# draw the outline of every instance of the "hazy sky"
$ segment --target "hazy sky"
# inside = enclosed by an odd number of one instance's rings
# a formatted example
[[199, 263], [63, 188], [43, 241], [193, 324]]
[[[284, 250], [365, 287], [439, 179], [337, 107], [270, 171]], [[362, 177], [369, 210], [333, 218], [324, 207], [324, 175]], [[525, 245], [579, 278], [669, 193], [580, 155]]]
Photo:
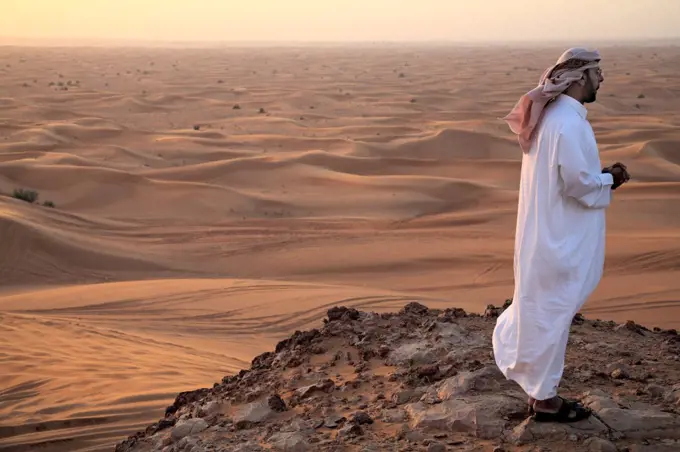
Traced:
[[432, 40], [481, 41], [516, 40], [572, 40], [581, 43], [587, 40], [606, 39], [635, 39], [680, 37], [680, 0], [341, 0], [12, 0], [0, 0], [0, 36], [24, 38], [76, 38], [192, 41], [215, 40], [313, 41]]

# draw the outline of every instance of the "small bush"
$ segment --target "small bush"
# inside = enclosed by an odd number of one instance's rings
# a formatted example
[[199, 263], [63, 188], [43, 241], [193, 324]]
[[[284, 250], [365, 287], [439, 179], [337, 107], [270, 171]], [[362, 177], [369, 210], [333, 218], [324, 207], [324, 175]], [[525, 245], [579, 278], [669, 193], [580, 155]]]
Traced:
[[639, 99], [644, 99], [645, 97], [645, 95], [644, 94], [640, 94], [636, 97]]
[[43, 206], [51, 208], [55, 208], [55, 204], [51, 201], [48, 200], [43, 202]]
[[37, 200], [39, 196], [38, 192], [30, 190], [20, 189], [14, 189], [12, 196], [17, 199], [22, 200], [26, 202], [33, 203]]

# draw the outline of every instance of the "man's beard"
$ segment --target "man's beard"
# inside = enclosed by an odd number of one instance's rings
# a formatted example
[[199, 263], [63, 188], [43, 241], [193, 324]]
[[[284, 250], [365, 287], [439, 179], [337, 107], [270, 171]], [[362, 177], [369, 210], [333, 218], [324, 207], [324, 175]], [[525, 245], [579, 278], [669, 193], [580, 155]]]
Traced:
[[595, 102], [597, 95], [597, 89], [595, 88], [593, 83], [591, 79], [588, 79], [588, 82], [587, 86], [589, 90], [588, 94], [585, 97], [583, 101], [585, 103], [591, 103]]

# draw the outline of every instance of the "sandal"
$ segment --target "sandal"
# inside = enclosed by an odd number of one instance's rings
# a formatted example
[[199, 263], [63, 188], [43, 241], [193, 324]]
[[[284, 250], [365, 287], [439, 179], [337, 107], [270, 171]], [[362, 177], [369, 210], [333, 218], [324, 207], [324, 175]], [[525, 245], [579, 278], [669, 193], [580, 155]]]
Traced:
[[534, 411], [533, 418], [535, 422], [547, 422], [568, 423], [577, 422], [588, 418], [592, 413], [592, 411], [576, 401], [571, 401], [560, 397], [562, 401], [561, 407], [558, 411], [553, 413], [549, 412]]

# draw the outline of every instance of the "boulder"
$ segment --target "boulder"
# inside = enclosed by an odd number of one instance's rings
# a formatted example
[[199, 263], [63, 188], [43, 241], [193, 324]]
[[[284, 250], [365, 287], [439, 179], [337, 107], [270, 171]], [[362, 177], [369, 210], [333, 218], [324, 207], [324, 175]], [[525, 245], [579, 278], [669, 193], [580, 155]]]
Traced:
[[421, 429], [425, 431], [439, 430], [465, 432], [473, 433], [476, 429], [476, 415], [474, 407], [456, 400], [451, 400], [431, 406], [427, 405], [422, 402], [418, 402], [405, 406], [410, 419], [410, 426], [414, 429]]
[[585, 436], [593, 436], [607, 433], [609, 428], [592, 415], [587, 419], [578, 422], [566, 424], [554, 423], [544, 423], [536, 422], [529, 418], [513, 429], [509, 436], [509, 440], [516, 445], [531, 443], [541, 440], [564, 440], [568, 439], [570, 435], [575, 435], [579, 438]]
[[403, 344], [392, 350], [388, 357], [388, 364], [395, 365], [421, 365], [434, 363], [437, 357], [432, 348], [432, 344], [427, 341], [423, 340]]
[[658, 437], [663, 438], [667, 438], [680, 439], [680, 416], [670, 413], [654, 410], [637, 410], [617, 408], [605, 408], [597, 412], [600, 418], [611, 428], [626, 435], [626, 437], [640, 439], [654, 438]]
[[439, 386], [438, 395], [441, 400], [447, 400], [459, 395], [466, 394], [473, 392], [493, 392], [498, 390], [501, 386], [500, 381], [503, 377], [502, 373], [494, 366], [488, 366], [473, 372], [463, 372], [453, 377], [444, 380]]
[[661, 411], [648, 404], [640, 403], [632, 403], [623, 409], [619, 404], [606, 394], [601, 391], [591, 391], [583, 398], [584, 404], [592, 409], [607, 426], [614, 430], [622, 433], [627, 437], [640, 439], [660, 437], [665, 438], [680, 439], [680, 416], [675, 414]]
[[272, 446], [274, 450], [286, 452], [305, 452], [311, 450], [310, 446], [305, 436], [298, 432], [279, 432], [281, 433], [276, 433], [270, 437], [268, 441]]
[[263, 422], [272, 417], [275, 413], [270, 407], [267, 400], [261, 400], [261, 401], [250, 403], [237, 410], [233, 417], [233, 422], [237, 429], [246, 429]]
[[618, 452], [618, 449], [615, 444], [605, 439], [597, 437], [592, 437], [585, 440], [584, 444], [588, 449], [589, 452]]
[[399, 423], [403, 422], [407, 420], [407, 415], [405, 411], [401, 409], [391, 409], [383, 412], [381, 416], [381, 421], [387, 423]]
[[422, 402], [413, 403], [405, 406], [410, 419], [410, 426], [415, 429], [420, 429], [426, 431], [438, 430], [470, 433], [481, 439], [491, 439], [500, 437], [506, 427], [507, 420], [510, 416], [523, 412], [526, 408], [523, 402], [515, 398], [502, 395], [491, 395], [482, 397], [450, 399], [434, 405], [428, 405]]
[[187, 436], [197, 434], [203, 431], [208, 428], [208, 424], [204, 419], [200, 418], [191, 418], [178, 422], [173, 428], [171, 434], [171, 438], [176, 441], [177, 441]]

